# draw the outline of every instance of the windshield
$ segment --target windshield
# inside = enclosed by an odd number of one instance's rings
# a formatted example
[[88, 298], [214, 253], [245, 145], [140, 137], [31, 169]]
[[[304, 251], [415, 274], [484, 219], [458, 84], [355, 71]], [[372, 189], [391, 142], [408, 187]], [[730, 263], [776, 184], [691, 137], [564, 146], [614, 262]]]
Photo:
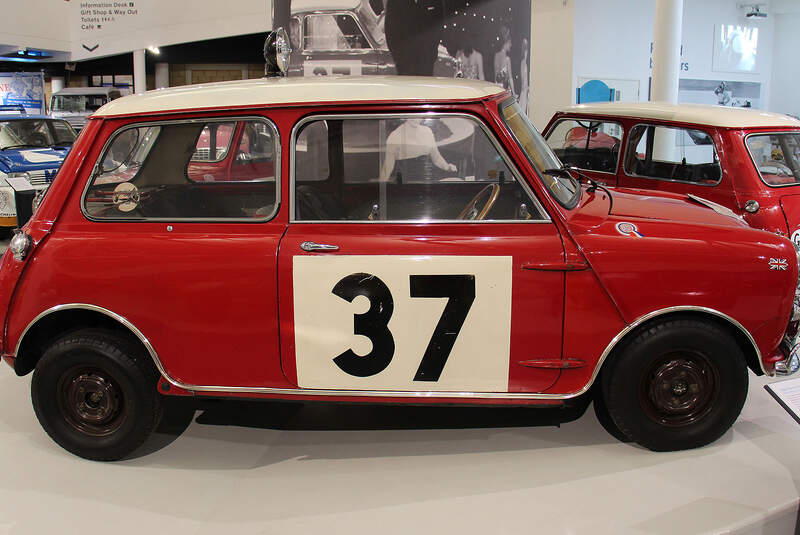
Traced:
[[8, 121], [0, 121], [0, 149], [19, 148], [44, 148], [71, 144], [75, 141], [76, 135], [74, 131], [65, 121], [48, 119], [17, 119]]
[[107, 102], [107, 97], [104, 95], [55, 95], [52, 97], [51, 108], [51, 112], [67, 112], [90, 113], [95, 111]]
[[773, 187], [800, 184], [800, 132], [788, 132], [784, 133], [778, 133], [751, 135], [746, 138], [746, 145], [762, 179], [766, 184]]
[[571, 209], [576, 205], [580, 195], [580, 185], [575, 179], [565, 176], [555, 176], [543, 173], [548, 169], [562, 169], [562, 164], [516, 102], [512, 98], [501, 104], [501, 113], [505, 123], [515, 136], [516, 140], [540, 175], [545, 186], [557, 201], [566, 208]]

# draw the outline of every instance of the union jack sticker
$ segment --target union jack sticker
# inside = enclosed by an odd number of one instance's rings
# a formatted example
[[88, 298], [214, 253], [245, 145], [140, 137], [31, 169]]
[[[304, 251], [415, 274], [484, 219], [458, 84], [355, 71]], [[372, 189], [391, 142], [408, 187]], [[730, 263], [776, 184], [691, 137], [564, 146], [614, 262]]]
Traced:
[[780, 259], [776, 258], [770, 258], [769, 262], [770, 270], [782, 270], [784, 271], [788, 269], [787, 259], [781, 258]]

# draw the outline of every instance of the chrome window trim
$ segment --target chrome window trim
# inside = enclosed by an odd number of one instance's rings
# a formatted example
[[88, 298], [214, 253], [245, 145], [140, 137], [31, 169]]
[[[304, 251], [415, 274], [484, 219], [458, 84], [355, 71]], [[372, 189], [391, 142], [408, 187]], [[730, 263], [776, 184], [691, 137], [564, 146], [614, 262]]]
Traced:
[[[374, 224], [424, 224], [428, 225], [453, 224], [484, 224], [488, 223], [523, 224], [552, 223], [552, 219], [542, 204], [496, 137], [481, 118], [467, 113], [426, 111], [414, 113], [359, 113], [349, 114], [343, 113], [308, 115], [299, 120], [292, 129], [290, 144], [289, 222], [297, 224]], [[442, 118], [463, 118], [471, 121], [479, 126], [497, 151], [512, 174], [544, 219], [528, 220], [450, 220], [381, 220], [377, 221], [359, 220], [335, 220], [327, 221], [315, 220], [311, 221], [299, 220], [295, 219], [295, 171], [296, 167], [295, 154], [297, 135], [300, 128], [308, 122], [323, 120], [352, 119], [391, 119], [412, 118], [420, 116]]]
[[[281, 162], [282, 144], [279, 131], [276, 124], [268, 117], [256, 115], [246, 115], [238, 116], [232, 116], [212, 117], [138, 122], [126, 125], [113, 131], [104, 144], [97, 160], [93, 166], [82, 193], [80, 201], [81, 214], [89, 221], [101, 223], [117, 223], [121, 222], [136, 223], [162, 222], [201, 223], [245, 223], [258, 224], [270, 221], [276, 217], [279, 211], [281, 203]], [[272, 213], [262, 218], [243, 217], [238, 218], [98, 218], [90, 215], [86, 210], [85, 205], [88, 192], [94, 181], [97, 170], [112, 141], [127, 129], [175, 124], [221, 122], [254, 120], [265, 122], [273, 130], [276, 145], [275, 150], [275, 205]], [[270, 181], [242, 181], [246, 184], [267, 183]]]
[[[589, 122], [599, 122], [612, 123], [618, 125], [621, 129], [623, 133], [620, 142], [620, 150], [618, 150], [617, 156], [615, 164], [615, 169], [619, 169], [619, 164], [623, 153], [622, 148], [622, 140], [624, 140], [627, 133], [623, 123], [612, 120], [589, 118]], [[618, 172], [616, 171], [603, 171], [592, 169], [578, 167], [576, 168], [582, 171], [589, 171], [595, 173], [600, 173], [611, 176], [617, 176]], [[580, 118], [572, 116], [566, 116], [559, 119], [553, 126], [548, 133], [548, 135], [552, 133], [556, 126], [563, 121], [571, 120], [577, 122]], [[543, 135], [546, 143], [549, 138]], [[553, 152], [555, 152], [554, 148], [550, 147]]]
[[743, 140], [746, 149], [752, 163], [753, 163], [754, 167], [758, 174], [760, 180], [767, 186], [771, 188], [779, 188], [800, 186], [800, 180], [796, 180], [796, 182], [790, 184], [772, 185], [766, 182], [760, 172], [747, 142], [751, 136], [758, 136], [769, 135], [794, 134], [800, 136], [800, 131], [796, 130], [782, 130], [784, 131], [754, 132], [746, 134]]
[[668, 125], [657, 123], [636, 123], [631, 128], [629, 132], [628, 139], [625, 149], [626, 158], [629, 150], [633, 132], [639, 126], [650, 126], [666, 128], [689, 130], [697, 130], [702, 132], [709, 136], [712, 141], [713, 148], [717, 156], [717, 162], [720, 168], [720, 179], [716, 182], [712, 184], [704, 184], [685, 180], [681, 180], [640, 175], [627, 172], [624, 158], [622, 162], [622, 170], [624, 174], [630, 177], [652, 180], [658, 180], [668, 182], [679, 183], [703, 187], [716, 187], [722, 182], [723, 172], [723, 168], [719, 156], [720, 152], [712, 135], [703, 128], [692, 126], [693, 127], [683, 126]]
[[591, 377], [584, 387], [577, 391], [565, 394], [554, 394], [518, 392], [421, 391], [361, 390], [335, 390], [292, 388], [249, 387], [196, 385], [180, 382], [167, 374], [154, 348], [146, 336], [124, 317], [105, 308], [85, 303], [62, 304], [48, 309], [38, 315], [29, 323], [20, 336], [13, 357], [18, 355], [21, 344], [31, 327], [44, 317], [55, 312], [72, 309], [83, 309], [101, 313], [117, 321], [131, 331], [144, 345], [162, 377], [173, 386], [192, 392], [245, 393], [278, 395], [290, 398], [294, 396], [347, 397], [382, 397], [427, 399], [446, 398], [485, 399], [554, 400], [565, 400], [579, 396], [587, 392], [593, 385], [605, 360], [614, 348], [626, 335], [646, 321], [669, 313], [685, 311], [700, 312], [717, 316], [727, 321], [744, 333], [753, 347], [762, 370], [766, 374], [759, 349], [750, 333], [738, 321], [723, 313], [707, 307], [687, 306], [668, 307], [645, 314], [627, 326], [610, 341], [598, 360]]

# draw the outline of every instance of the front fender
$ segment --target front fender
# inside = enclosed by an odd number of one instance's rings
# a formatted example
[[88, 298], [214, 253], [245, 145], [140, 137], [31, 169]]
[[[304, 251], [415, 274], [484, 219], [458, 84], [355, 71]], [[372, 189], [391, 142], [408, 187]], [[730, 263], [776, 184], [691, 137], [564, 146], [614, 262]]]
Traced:
[[[742, 325], [754, 339], [763, 357], [771, 355], [780, 343], [790, 318], [798, 274], [797, 256], [790, 241], [774, 234], [740, 225], [714, 226], [664, 220], [632, 219], [622, 220], [610, 217], [592, 232], [573, 235], [579, 247], [627, 324], [655, 311], [676, 307], [694, 307], [711, 309], [730, 317]], [[627, 222], [636, 225], [637, 233], [619, 231], [618, 224]]]

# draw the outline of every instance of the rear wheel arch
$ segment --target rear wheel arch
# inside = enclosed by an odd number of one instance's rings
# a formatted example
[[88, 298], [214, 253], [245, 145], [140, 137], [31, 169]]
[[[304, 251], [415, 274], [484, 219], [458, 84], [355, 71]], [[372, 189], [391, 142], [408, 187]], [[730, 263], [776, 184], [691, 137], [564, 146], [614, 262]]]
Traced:
[[151, 358], [154, 368], [163, 376], [163, 371], [153, 348], [149, 341], [135, 326], [122, 316], [98, 306], [85, 304], [71, 304], [56, 306], [41, 313], [26, 327], [17, 343], [14, 366], [15, 373], [20, 377], [33, 371], [42, 355], [52, 342], [72, 331], [89, 328], [100, 328], [126, 337], [138, 344]]

